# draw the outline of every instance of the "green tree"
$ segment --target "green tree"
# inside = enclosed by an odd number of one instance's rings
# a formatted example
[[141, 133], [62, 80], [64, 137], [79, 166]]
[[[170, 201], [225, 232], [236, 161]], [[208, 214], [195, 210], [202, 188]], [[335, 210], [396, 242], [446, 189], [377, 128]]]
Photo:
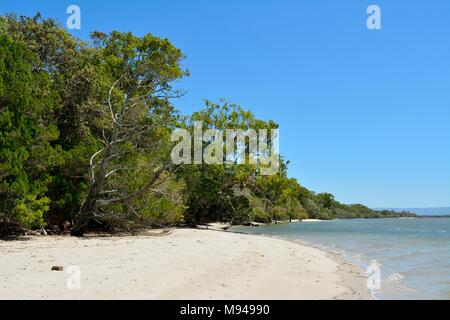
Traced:
[[101, 33], [93, 33], [96, 55], [100, 63], [99, 67], [108, 78], [110, 84], [100, 103], [96, 99], [91, 103], [107, 116], [101, 126], [101, 135], [99, 139], [103, 145], [91, 156], [89, 163], [89, 179], [88, 190], [71, 234], [79, 236], [83, 235], [92, 221], [127, 221], [134, 216], [141, 217], [156, 196], [174, 200], [174, 210], [179, 213], [181, 209], [180, 197], [168, 193], [170, 183], [174, 187], [170, 157], [171, 150], [170, 133], [177, 120], [173, 107], [170, 103], [170, 99], [179, 97], [182, 93], [172, 88], [172, 82], [188, 74], [179, 66], [184, 57], [179, 49], [175, 48], [168, 40], [161, 39], [148, 34], [140, 38], [128, 33], [113, 32], [108, 35]]
[[[186, 218], [187, 222], [194, 225], [198, 223], [213, 221], [227, 221], [235, 223], [241, 223], [251, 220], [252, 204], [251, 186], [258, 173], [258, 165], [249, 164], [249, 143], [240, 152], [242, 153], [227, 156], [227, 151], [224, 145], [222, 164], [203, 164], [180, 166], [179, 177], [185, 180], [187, 185], [186, 194], [187, 207]], [[252, 113], [235, 104], [222, 100], [219, 104], [206, 100], [205, 107], [201, 110], [193, 113], [189, 118], [185, 126], [191, 131], [191, 136], [193, 136], [194, 121], [202, 121], [203, 130], [210, 129], [216, 129], [225, 134], [225, 130], [241, 130], [245, 132], [251, 129], [255, 130], [277, 128], [276, 124], [271, 121], [267, 122], [256, 119]], [[238, 157], [245, 157], [245, 163], [237, 165]], [[203, 142], [203, 151], [207, 147], [210, 142]], [[233, 141], [237, 146], [237, 137]]]
[[317, 195], [318, 201], [319, 199], [319, 204], [324, 208], [328, 209], [332, 209], [336, 202], [335, 203], [335, 198], [333, 194], [327, 193], [321, 193]]
[[35, 72], [46, 73], [50, 78], [52, 87], [60, 97], [59, 105], [53, 117], [60, 134], [53, 144], [61, 147], [63, 159], [57, 166], [53, 166], [49, 173], [52, 177], [51, 182], [48, 186], [47, 196], [51, 199], [50, 210], [46, 218], [52, 223], [57, 224], [67, 220], [71, 221], [79, 209], [88, 184], [88, 166], [79, 164], [88, 162], [92, 154], [99, 147], [100, 143], [97, 137], [101, 135], [101, 126], [105, 117], [94, 101], [101, 101], [101, 95], [106, 89], [107, 84], [94, 55], [95, 51], [86, 44], [72, 36], [53, 19], [42, 19], [39, 13], [33, 17], [18, 17], [12, 13], [1, 18], [4, 32], [17, 43], [22, 43], [36, 58], [31, 63], [31, 69]]
[[58, 137], [58, 131], [54, 119], [54, 113], [57, 112], [59, 97], [53, 89], [47, 73], [32, 68], [37, 58], [22, 45], [13, 41], [4, 35], [0, 35], [0, 218], [3, 223], [19, 222], [23, 227], [32, 228], [42, 227], [44, 223], [43, 215], [48, 210], [49, 200], [45, 195], [48, 185], [52, 178], [47, 172], [62, 161], [59, 148], [51, 145]]

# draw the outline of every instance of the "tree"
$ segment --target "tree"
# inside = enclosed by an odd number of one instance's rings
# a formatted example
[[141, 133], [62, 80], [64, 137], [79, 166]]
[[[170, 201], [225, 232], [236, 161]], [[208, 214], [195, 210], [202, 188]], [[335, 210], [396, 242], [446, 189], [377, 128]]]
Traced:
[[321, 206], [324, 208], [328, 209], [332, 209], [336, 202], [335, 201], [335, 196], [329, 193], [321, 193], [317, 195], [317, 197]]
[[53, 115], [53, 119], [60, 134], [52, 144], [62, 149], [62, 160], [47, 173], [53, 178], [48, 185], [47, 195], [51, 200], [50, 209], [46, 219], [53, 224], [61, 224], [66, 220], [72, 221], [80, 208], [83, 196], [87, 189], [88, 181], [88, 167], [79, 163], [87, 163], [100, 144], [97, 137], [101, 136], [101, 125], [105, 118], [95, 101], [101, 102], [103, 92], [107, 89], [107, 83], [97, 63], [94, 55], [95, 51], [83, 42], [73, 37], [53, 19], [42, 19], [40, 13], [33, 17], [18, 17], [11, 13], [1, 18], [3, 32], [16, 42], [21, 44], [36, 57], [31, 63], [31, 71], [47, 74], [50, 79], [52, 88], [57, 92], [60, 98], [59, 104]]
[[[220, 164], [208, 164], [204, 163], [193, 165], [181, 165], [178, 176], [184, 180], [189, 187], [186, 191], [187, 195], [186, 200], [187, 204], [186, 221], [193, 225], [214, 220], [219, 221], [229, 221], [235, 223], [249, 222], [251, 215], [251, 187], [259, 169], [258, 164], [249, 164], [249, 142], [235, 154], [228, 155], [224, 144], [223, 158]], [[192, 114], [185, 125], [191, 132], [192, 137], [194, 129], [194, 123], [201, 121], [203, 130], [212, 129], [220, 130], [226, 136], [225, 130], [241, 130], [245, 132], [249, 130], [268, 129], [277, 128], [276, 124], [271, 121], [267, 122], [256, 119], [252, 113], [235, 104], [222, 100], [219, 104], [206, 100], [204, 108]], [[203, 141], [203, 151], [209, 145], [212, 141]], [[243, 164], [237, 164], [241, 157], [245, 160]], [[235, 145], [239, 144], [235, 136], [233, 140]]]
[[22, 45], [15, 42], [4, 35], [0, 35], [0, 221], [6, 224], [15, 222], [26, 228], [38, 228], [44, 225], [43, 215], [48, 209], [50, 200], [44, 195], [51, 180], [48, 170], [61, 162], [60, 148], [54, 147], [50, 144], [58, 138], [58, 132], [53, 116], [57, 109], [59, 98], [57, 94], [53, 89], [48, 75], [44, 72], [32, 69], [37, 58]]
[[173, 178], [170, 172], [171, 165], [170, 156], [171, 149], [170, 130], [176, 124], [176, 117], [169, 100], [180, 96], [181, 92], [173, 89], [170, 83], [188, 74], [179, 66], [183, 56], [180, 50], [176, 49], [169, 41], [157, 38], [149, 34], [141, 38], [134, 36], [130, 33], [114, 32], [108, 35], [96, 32], [93, 36], [101, 68], [111, 78], [111, 84], [101, 106], [104, 113], [109, 114], [109, 120], [103, 124], [101, 141], [103, 146], [91, 156], [89, 164], [89, 182], [88, 191], [72, 232], [73, 235], [82, 236], [92, 221], [119, 220], [124, 217], [139, 215], [145, 207], [141, 203], [151, 193], [171, 198], [167, 193], [168, 188], [166, 183]]

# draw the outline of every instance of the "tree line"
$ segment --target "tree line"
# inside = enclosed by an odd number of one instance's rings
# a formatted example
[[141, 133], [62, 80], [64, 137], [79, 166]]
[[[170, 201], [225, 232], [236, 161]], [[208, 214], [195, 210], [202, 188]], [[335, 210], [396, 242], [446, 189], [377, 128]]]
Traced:
[[54, 20], [36, 17], [19, 17], [11, 13], [0, 18], [0, 233], [20, 232], [25, 229], [43, 229], [55, 232], [70, 232], [77, 237], [93, 230], [127, 230], [133, 232], [141, 228], [170, 226], [182, 223], [192, 225], [213, 221], [225, 221], [237, 224], [251, 221], [268, 222], [279, 220], [314, 218], [322, 219], [409, 216], [409, 213], [377, 212], [362, 205], [347, 205], [340, 203], [329, 193], [315, 194], [287, 175], [288, 162], [281, 158], [279, 172], [271, 176], [259, 175], [260, 166], [254, 164], [234, 165], [175, 165], [169, 157], [174, 144], [169, 137], [178, 128], [193, 130], [194, 121], [203, 121], [204, 128], [261, 129], [274, 129], [279, 126], [273, 121], [262, 121], [240, 106], [224, 101], [216, 103], [207, 100], [203, 109], [190, 115], [183, 115], [174, 108], [173, 101], [185, 93], [175, 87], [177, 82], [190, 74], [182, 65], [185, 55], [169, 41], [148, 34], [141, 37], [128, 33], [114, 31], [110, 33], [93, 32], [88, 42], [73, 37]]

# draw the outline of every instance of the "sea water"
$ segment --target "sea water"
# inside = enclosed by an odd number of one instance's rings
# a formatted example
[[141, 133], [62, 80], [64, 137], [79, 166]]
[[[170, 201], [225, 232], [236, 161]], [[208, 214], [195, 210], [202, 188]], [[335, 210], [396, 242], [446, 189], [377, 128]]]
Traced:
[[450, 218], [407, 218], [405, 219], [362, 219], [304, 222], [263, 226], [259, 227], [232, 227], [232, 231], [255, 234], [269, 235], [314, 245], [342, 256], [365, 270], [375, 261], [380, 266], [381, 282], [379, 288], [371, 292], [376, 299], [450, 299]]

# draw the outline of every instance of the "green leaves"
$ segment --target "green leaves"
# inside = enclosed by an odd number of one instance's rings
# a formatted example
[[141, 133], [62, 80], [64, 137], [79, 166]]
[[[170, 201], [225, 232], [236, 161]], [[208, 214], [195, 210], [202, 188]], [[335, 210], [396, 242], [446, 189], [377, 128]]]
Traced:
[[16, 202], [14, 207], [12, 210], [12, 214], [16, 221], [20, 223], [24, 227], [29, 229], [36, 228], [42, 228], [45, 224], [44, 219], [44, 215], [49, 209], [50, 200], [46, 197], [41, 198], [37, 199], [36, 195], [32, 195], [28, 194], [22, 198], [19, 198]]
[[59, 97], [51, 88], [50, 78], [47, 74], [39, 71], [33, 71], [33, 65], [36, 60], [32, 53], [22, 44], [16, 42], [5, 36], [0, 36], [0, 81], [1, 85], [0, 108], [0, 216], [14, 219], [26, 227], [39, 227], [43, 225], [43, 215], [48, 209], [49, 199], [44, 197], [50, 178], [47, 171], [61, 160], [58, 150], [51, 145], [58, 138], [58, 132], [54, 122], [53, 113], [59, 103]]

